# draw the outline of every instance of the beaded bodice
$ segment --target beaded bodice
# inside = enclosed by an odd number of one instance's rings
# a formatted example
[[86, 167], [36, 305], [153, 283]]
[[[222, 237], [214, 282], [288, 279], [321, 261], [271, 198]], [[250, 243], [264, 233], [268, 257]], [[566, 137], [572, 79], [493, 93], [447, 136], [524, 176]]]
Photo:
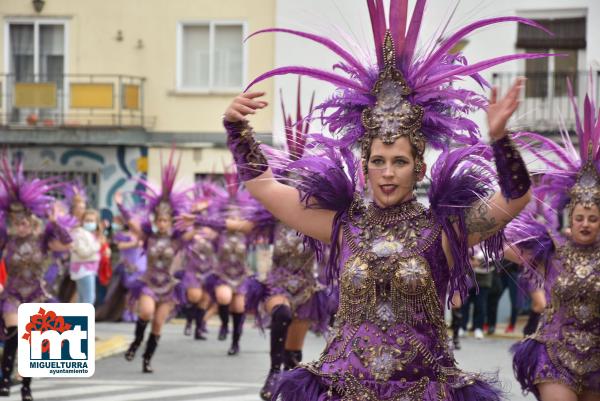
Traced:
[[186, 265], [197, 271], [202, 273], [210, 271], [214, 267], [216, 255], [215, 254], [215, 250], [212, 241], [201, 235], [195, 235], [191, 243], [187, 248], [186, 261]]
[[239, 232], [223, 232], [220, 236], [220, 244], [218, 252], [218, 260], [219, 264], [218, 269], [228, 277], [232, 278], [237, 277], [245, 273], [246, 269], [247, 247], [246, 238], [244, 234]]
[[173, 240], [171, 236], [163, 235], [153, 235], [148, 238], [146, 249], [147, 253], [147, 274], [150, 275], [153, 284], [160, 286], [169, 283], [172, 279], [173, 262], [177, 251], [177, 245], [175, 240]]
[[359, 211], [354, 207], [350, 214], [350, 224], [345, 224], [343, 233], [344, 242], [350, 250], [340, 278], [340, 307], [338, 315], [340, 321], [358, 325], [366, 321], [376, 324], [383, 332], [398, 322], [414, 325], [425, 323], [439, 328], [444, 325], [441, 308], [430, 267], [430, 263], [424, 255], [440, 236], [442, 230], [432, 219], [423, 206], [415, 202], [408, 202], [393, 210], [384, 212], [372, 205]]
[[569, 242], [558, 248], [552, 263], [555, 279], [548, 283], [551, 287], [550, 303], [544, 314], [540, 329], [534, 336], [550, 345], [548, 349], [550, 355], [557, 363], [566, 367], [578, 375], [584, 375], [591, 372], [600, 370], [600, 249], [597, 245], [584, 247]]
[[282, 267], [293, 272], [302, 270], [306, 270], [312, 274], [314, 269], [314, 252], [304, 248], [302, 237], [298, 235], [296, 231], [280, 224], [276, 227], [275, 238], [272, 261], [274, 267]]
[[30, 280], [41, 280], [44, 273], [44, 254], [41, 248], [39, 237], [33, 236], [29, 236], [25, 238], [13, 237], [9, 239], [5, 249], [7, 254], [6, 265], [8, 277], [13, 278], [20, 278]]

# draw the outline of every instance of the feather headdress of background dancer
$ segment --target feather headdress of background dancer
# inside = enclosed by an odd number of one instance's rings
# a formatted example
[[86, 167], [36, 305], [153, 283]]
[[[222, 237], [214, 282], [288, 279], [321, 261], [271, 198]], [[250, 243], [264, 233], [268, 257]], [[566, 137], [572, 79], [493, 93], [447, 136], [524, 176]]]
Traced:
[[520, 215], [507, 226], [506, 234], [510, 242], [531, 255], [531, 259], [544, 265], [549, 260], [548, 256], [560, 242], [560, 217], [567, 217], [570, 221], [575, 205], [581, 205], [588, 209], [595, 204], [600, 210], [600, 111], [592, 94], [593, 82], [590, 76], [589, 91], [583, 99], [583, 112], [579, 109], [576, 98], [573, 93], [571, 82], [567, 80], [568, 94], [575, 117], [575, 136], [577, 140], [575, 145], [569, 131], [563, 122], [561, 128], [561, 144], [543, 135], [532, 133], [523, 133], [515, 136], [515, 141], [538, 158], [540, 167], [531, 167], [531, 172], [541, 177], [534, 187], [535, 200]]

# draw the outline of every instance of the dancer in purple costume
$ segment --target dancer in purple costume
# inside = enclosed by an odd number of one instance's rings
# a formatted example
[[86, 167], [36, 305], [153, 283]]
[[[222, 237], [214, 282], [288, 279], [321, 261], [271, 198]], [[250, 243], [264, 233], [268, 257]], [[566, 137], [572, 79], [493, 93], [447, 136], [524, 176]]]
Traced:
[[[136, 284], [146, 269], [147, 261], [144, 251], [143, 244], [127, 225], [124, 225], [121, 230], [117, 228], [119, 223], [113, 222], [113, 229], [116, 233], [113, 235], [113, 239], [119, 251], [120, 259], [115, 269], [115, 274], [121, 275], [121, 285], [127, 292], [125, 296], [125, 306], [122, 317], [122, 321], [136, 321], [137, 317], [134, 308], [130, 307], [131, 303], [129, 299], [131, 296], [130, 291], [134, 289]], [[122, 218], [116, 218], [115, 221], [120, 221]]]
[[[477, 93], [457, 87], [454, 82], [469, 76], [482, 85], [486, 84], [478, 72], [505, 61], [546, 55], [520, 54], [505, 56], [469, 65], [461, 54], [449, 54], [454, 45], [473, 30], [500, 22], [515, 21], [539, 27], [536, 23], [517, 17], [490, 19], [471, 24], [455, 33], [432, 39], [430, 48], [415, 52], [425, 1], [418, 0], [409, 25], [406, 20], [408, 1], [391, 0], [388, 25], [382, 0], [368, 0], [377, 59], [361, 62], [332, 40], [321, 36], [284, 29], [266, 30], [286, 32], [322, 43], [343, 59], [332, 72], [306, 67], [281, 67], [259, 76], [252, 84], [278, 74], [299, 74], [318, 78], [339, 86], [334, 95], [318, 107], [323, 110], [323, 121], [336, 138], [314, 136], [324, 144], [324, 156], [306, 157], [295, 163], [295, 173], [305, 178], [299, 190], [276, 181], [245, 117], [267, 106], [258, 93], [247, 92], [235, 98], [224, 115], [229, 147], [248, 190], [279, 220], [307, 236], [331, 246], [327, 273], [328, 282], [339, 281], [340, 301], [334, 332], [319, 360], [282, 374], [272, 399], [293, 400], [414, 400], [500, 400], [502, 391], [480, 375], [460, 371], [449, 348], [443, 313], [444, 306], [456, 291], [464, 298], [473, 275], [469, 260], [469, 248], [483, 241], [482, 248], [488, 256], [499, 257], [502, 250], [502, 229], [530, 200], [530, 179], [524, 163], [504, 126], [517, 107], [523, 80], [519, 79], [502, 99], [493, 88], [489, 104]], [[433, 168], [429, 210], [415, 201], [414, 186], [425, 177], [424, 153], [426, 144], [444, 151]], [[374, 201], [366, 205], [362, 194], [355, 193], [357, 164], [350, 153], [352, 145], [360, 145], [363, 165]], [[491, 148], [478, 142], [478, 126], [464, 115], [470, 110], [486, 108]], [[496, 173], [501, 191], [491, 194], [492, 178]], [[496, 171], [486, 162], [494, 156]], [[460, 146], [451, 151], [450, 144]]]
[[146, 327], [151, 319], [152, 324], [142, 361], [142, 372], [152, 374], [151, 360], [158, 345], [162, 327], [177, 303], [176, 286], [178, 282], [174, 274], [177, 267], [174, 262], [176, 254], [180, 251], [193, 232], [183, 234], [178, 230], [173, 228], [173, 218], [188, 209], [190, 201], [187, 189], [177, 188], [176, 183], [179, 161], [176, 166], [173, 160], [174, 154], [172, 150], [167, 165], [161, 167], [161, 188], [155, 188], [145, 180], [139, 180], [146, 190], [138, 194], [145, 199], [144, 207], [140, 212], [140, 222], [122, 205], [122, 195], [117, 194], [116, 202], [124, 219], [129, 227], [140, 240], [144, 241], [144, 247], [147, 258], [147, 269], [131, 290], [132, 301], [137, 301], [138, 315], [133, 340], [125, 354], [125, 360], [132, 361], [143, 340]]
[[216, 187], [212, 187], [211, 206], [212, 213], [192, 214], [184, 214], [177, 219], [177, 227], [181, 230], [186, 230], [194, 224], [197, 230], [209, 228], [218, 233], [215, 241], [217, 262], [212, 273], [206, 278], [205, 283], [206, 290], [218, 307], [218, 312], [221, 322], [218, 339], [223, 342], [227, 339], [230, 314], [233, 321], [233, 329], [231, 345], [227, 353], [231, 356], [239, 354], [240, 350], [239, 344], [243, 330], [243, 326], [245, 319], [245, 302], [246, 282], [250, 275], [247, 260], [249, 247], [268, 230], [273, 220], [269, 213], [261, 213], [265, 208], [258, 207], [257, 203], [244, 188], [240, 187], [236, 172], [225, 172], [226, 190]]
[[[542, 290], [547, 304], [536, 332], [512, 347], [514, 372], [524, 391], [531, 392], [541, 401], [600, 401], [600, 146], [600, 112], [590, 94], [584, 98], [583, 118], [581, 118], [569, 84], [570, 96], [577, 122], [576, 127], [579, 150], [574, 146], [566, 129], [563, 130], [563, 147], [542, 135], [527, 134], [521, 138], [524, 144], [533, 145], [534, 152], [546, 166], [535, 192], [545, 203], [545, 212], [525, 213], [509, 225], [508, 235], [516, 247], [514, 252], [520, 260], [534, 268], [529, 281], [531, 289]], [[559, 234], [555, 216], [567, 210], [570, 237], [566, 238]]]
[[[4, 290], [0, 296], [0, 307], [5, 337], [4, 349], [1, 366], [2, 376], [0, 383], [0, 396], [9, 396], [15, 356], [18, 347], [17, 328], [17, 310], [21, 303], [49, 302], [50, 297], [46, 289], [44, 279], [45, 267], [44, 263], [48, 250], [63, 251], [67, 249], [71, 241], [69, 234], [57, 221], [58, 217], [54, 205], [54, 198], [49, 194], [50, 190], [56, 189], [60, 186], [49, 180], [33, 179], [28, 181], [24, 175], [22, 159], [17, 160], [14, 171], [11, 167], [6, 154], [4, 154], [1, 161], [0, 182], [0, 248], [6, 260], [7, 280]], [[30, 387], [31, 378], [25, 377], [22, 382], [21, 395], [23, 401], [33, 401]], [[39, 226], [42, 218], [48, 218], [48, 222], [43, 230]]]
[[[180, 284], [185, 300], [181, 303], [187, 303], [185, 310], [186, 318], [186, 324], [184, 330], [184, 335], [190, 335], [193, 321], [196, 325], [193, 337], [198, 340], [205, 340], [206, 338], [203, 333], [204, 327], [204, 318], [211, 302], [211, 298], [206, 288], [206, 282], [210, 274], [212, 274], [217, 264], [216, 247], [215, 241], [219, 233], [205, 226], [195, 234], [184, 250], [184, 267]], [[216, 184], [206, 181], [199, 181], [194, 188], [194, 199], [192, 209], [192, 214], [204, 216], [218, 213], [218, 203], [211, 201], [211, 196], [218, 192]]]

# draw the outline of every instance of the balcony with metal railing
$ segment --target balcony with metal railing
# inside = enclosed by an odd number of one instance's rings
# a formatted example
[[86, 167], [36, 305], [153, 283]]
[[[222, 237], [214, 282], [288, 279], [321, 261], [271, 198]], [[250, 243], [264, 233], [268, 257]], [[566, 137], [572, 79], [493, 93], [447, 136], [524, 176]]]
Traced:
[[37, 75], [24, 77], [11, 74], [0, 74], [0, 126], [10, 129], [29, 128], [41, 129], [116, 128], [152, 128], [155, 119], [144, 114], [144, 88], [145, 78], [136, 76], [109, 74], [72, 74], [56, 76]]
[[[510, 72], [493, 74], [492, 84], [498, 87], [502, 93], [506, 91], [518, 76], [525, 76], [527, 79], [521, 105], [516, 115], [511, 121], [511, 125], [518, 129], [549, 133], [556, 133], [563, 127], [569, 130], [575, 129], [575, 116], [570, 98], [568, 89], [567, 78], [571, 82], [574, 96], [579, 107], [583, 104], [584, 95], [590, 91], [597, 97], [600, 93], [600, 71], [579, 71], [572, 72], [514, 73]], [[594, 77], [594, 85], [590, 87], [590, 77]]]

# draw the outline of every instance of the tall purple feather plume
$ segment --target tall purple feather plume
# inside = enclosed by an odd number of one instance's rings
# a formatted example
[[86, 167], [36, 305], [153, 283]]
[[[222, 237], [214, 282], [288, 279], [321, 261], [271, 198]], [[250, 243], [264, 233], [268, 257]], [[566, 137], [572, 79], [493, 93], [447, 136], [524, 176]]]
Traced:
[[171, 206], [173, 215], [178, 215], [190, 209], [190, 199], [189, 194], [193, 187], [177, 187], [176, 180], [180, 164], [181, 158], [174, 163], [175, 149], [171, 149], [167, 165], [163, 165], [161, 153], [161, 184], [159, 188], [145, 179], [139, 177], [137, 180], [141, 185], [143, 189], [134, 192], [144, 200], [143, 212], [148, 213], [153, 213], [158, 205], [162, 202], [168, 202]]
[[545, 28], [533, 21], [518, 17], [505, 17], [486, 19], [472, 23], [447, 36], [434, 38], [435, 47], [421, 56], [416, 50], [427, 0], [417, 0], [410, 21], [408, 21], [408, 0], [391, 0], [387, 19], [383, 0], [366, 0], [371, 23], [376, 60], [362, 60], [346, 50], [339, 44], [325, 36], [282, 28], [265, 29], [255, 33], [279, 32], [295, 35], [323, 45], [342, 59], [334, 65], [334, 72], [304, 66], [289, 66], [276, 68], [261, 75], [252, 81], [248, 88], [261, 81], [277, 75], [296, 74], [310, 77], [334, 84], [339, 88], [334, 95], [316, 107], [321, 113], [321, 121], [336, 138], [323, 141], [329, 146], [346, 147], [355, 145], [365, 133], [361, 118], [362, 110], [373, 105], [376, 99], [371, 91], [384, 64], [382, 51], [385, 33], [389, 29], [395, 42], [396, 66], [412, 89], [408, 100], [423, 107], [425, 116], [422, 122], [421, 130], [430, 146], [439, 149], [448, 148], [451, 143], [474, 144], [480, 135], [478, 126], [466, 116], [472, 111], [485, 108], [487, 103], [478, 93], [460, 88], [452, 83], [468, 76], [484, 87], [488, 85], [479, 73], [496, 65], [514, 60], [546, 57], [555, 55], [525, 53], [502, 56], [468, 65], [463, 55], [450, 53], [455, 44], [476, 30], [500, 23], [509, 22], [523, 23], [547, 32]]
[[314, 106], [314, 101], [315, 93], [313, 92], [306, 117], [303, 114], [301, 108], [301, 76], [298, 80], [296, 102], [296, 116], [295, 121], [292, 117], [292, 115], [287, 113], [283, 99], [283, 94], [281, 91], [281, 102], [282, 114], [284, 121], [284, 127], [286, 139], [287, 150], [291, 160], [296, 160], [302, 157], [310, 127], [310, 122]]

